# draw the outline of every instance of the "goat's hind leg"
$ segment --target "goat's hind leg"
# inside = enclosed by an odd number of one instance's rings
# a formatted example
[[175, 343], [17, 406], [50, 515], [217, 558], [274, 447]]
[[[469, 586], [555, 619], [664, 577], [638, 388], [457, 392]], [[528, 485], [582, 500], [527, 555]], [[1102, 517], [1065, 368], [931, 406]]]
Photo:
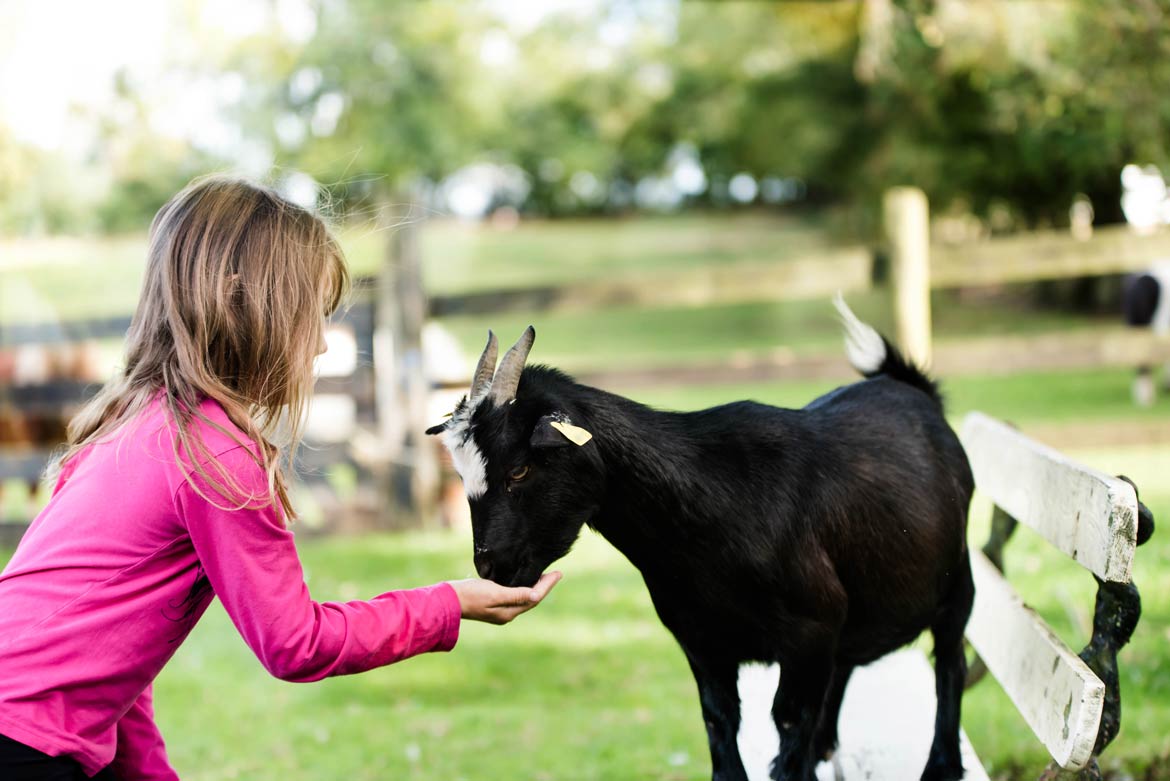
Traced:
[[921, 777], [922, 781], [959, 781], [964, 775], [961, 757], [959, 733], [960, 729], [961, 702], [966, 674], [966, 661], [963, 645], [964, 630], [971, 611], [974, 595], [974, 586], [970, 570], [969, 557], [965, 555], [960, 566], [961, 572], [931, 629], [934, 641], [937, 706], [934, 737], [926, 767]]
[[779, 688], [773, 707], [773, 715], [780, 737], [780, 750], [772, 765], [771, 776], [775, 781], [816, 781], [815, 769], [819, 759], [814, 752], [814, 737], [821, 720], [833, 673], [832, 652], [828, 652], [799, 661], [784, 664]]
[[816, 759], [822, 761], [831, 759], [838, 745], [838, 727], [840, 712], [848, 682], [854, 669], [853, 665], [838, 664], [834, 669], [818, 726], [814, 734], [813, 749]]

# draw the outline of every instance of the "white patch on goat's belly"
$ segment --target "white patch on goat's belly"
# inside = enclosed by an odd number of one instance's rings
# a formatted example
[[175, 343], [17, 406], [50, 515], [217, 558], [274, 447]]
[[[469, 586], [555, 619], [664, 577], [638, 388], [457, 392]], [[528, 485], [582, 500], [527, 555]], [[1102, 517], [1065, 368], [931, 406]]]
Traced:
[[737, 740], [740, 756], [749, 781], [770, 781], [769, 768], [779, 749], [779, 736], [771, 712], [780, 677], [780, 668], [778, 664], [766, 664], [751, 662], [740, 665], [738, 672], [738, 689], [740, 704], [740, 721]]
[[454, 467], [461, 478], [469, 500], [474, 500], [483, 496], [487, 491], [486, 472], [486, 461], [471, 436], [466, 421], [460, 421], [449, 428], [444, 434], [443, 441], [451, 455]]

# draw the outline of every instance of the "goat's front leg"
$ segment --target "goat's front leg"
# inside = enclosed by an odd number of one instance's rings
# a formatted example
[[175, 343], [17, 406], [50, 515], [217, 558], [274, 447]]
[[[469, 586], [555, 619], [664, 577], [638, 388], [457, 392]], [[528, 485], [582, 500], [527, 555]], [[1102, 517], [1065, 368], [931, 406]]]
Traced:
[[697, 658], [688, 652], [687, 657], [698, 686], [703, 716], [708, 736], [711, 757], [713, 781], [748, 781], [739, 751], [737, 741], [740, 719], [740, 704], [738, 692], [738, 664], [724, 660]]
[[772, 763], [771, 774], [774, 781], [816, 781], [815, 770], [819, 758], [814, 750], [814, 741], [821, 719], [834, 670], [832, 652], [827, 650], [822, 654], [808, 655], [801, 659], [783, 663], [781, 680], [773, 706], [773, 715], [780, 738], [780, 752]]

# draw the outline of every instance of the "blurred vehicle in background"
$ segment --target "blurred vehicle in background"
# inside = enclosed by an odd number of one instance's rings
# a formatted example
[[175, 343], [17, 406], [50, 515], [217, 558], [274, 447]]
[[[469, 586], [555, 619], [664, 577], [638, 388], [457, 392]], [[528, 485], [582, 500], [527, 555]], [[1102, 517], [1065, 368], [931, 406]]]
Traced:
[[[1148, 328], [1159, 337], [1170, 336], [1170, 257], [1151, 265], [1148, 270], [1126, 276], [1122, 290], [1122, 313], [1128, 326]], [[1121, 172], [1122, 191], [1121, 206], [1127, 222], [1136, 233], [1147, 235], [1170, 223], [1170, 196], [1162, 173], [1156, 166], [1129, 164]], [[1141, 407], [1153, 406], [1159, 385], [1152, 365], [1138, 365], [1132, 388], [1133, 401]], [[1170, 365], [1163, 367], [1161, 382], [1162, 390], [1170, 390]]]
[[[1158, 337], [1167, 337], [1170, 333], [1170, 258], [1153, 266], [1147, 271], [1126, 276], [1122, 292], [1122, 308], [1125, 321], [1128, 326], [1148, 328]], [[1145, 364], [1139, 366], [1133, 382], [1132, 391], [1135, 403], [1144, 407], [1153, 406], [1157, 392], [1158, 384], [1152, 365]], [[1161, 381], [1162, 390], [1170, 390], [1170, 365], [1163, 367]]]

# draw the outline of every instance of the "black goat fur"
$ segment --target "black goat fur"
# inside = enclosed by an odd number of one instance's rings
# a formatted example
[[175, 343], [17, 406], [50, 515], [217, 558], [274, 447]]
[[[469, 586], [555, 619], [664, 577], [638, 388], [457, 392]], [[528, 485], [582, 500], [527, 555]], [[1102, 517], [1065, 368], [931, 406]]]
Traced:
[[[735, 743], [739, 725], [738, 668], [744, 661], [779, 662], [782, 673], [773, 713], [782, 741], [771, 774], [786, 781], [813, 781], [815, 764], [835, 749], [838, 711], [850, 672], [914, 640], [925, 628], [934, 632], [938, 701], [935, 736], [923, 779], [960, 779], [959, 714], [965, 667], [961, 639], [974, 596], [965, 533], [973, 480], [964, 451], [946, 419], [935, 383], [886, 342], [884, 361], [867, 379], [830, 392], [798, 410], [743, 401], [694, 412], [663, 412], [577, 382], [543, 365], [525, 367], [512, 403], [484, 399], [470, 413], [467, 432], [485, 459], [486, 491], [470, 501], [479, 574], [507, 585], [532, 584], [551, 562], [568, 552], [584, 524], [601, 533], [641, 571], [659, 616], [683, 649], [696, 678], [710, 742], [714, 778], [727, 781], [747, 779]], [[593, 434], [581, 447], [547, 430], [551, 419], [563, 419]], [[511, 479], [521, 467], [529, 467], [522, 480]]]

